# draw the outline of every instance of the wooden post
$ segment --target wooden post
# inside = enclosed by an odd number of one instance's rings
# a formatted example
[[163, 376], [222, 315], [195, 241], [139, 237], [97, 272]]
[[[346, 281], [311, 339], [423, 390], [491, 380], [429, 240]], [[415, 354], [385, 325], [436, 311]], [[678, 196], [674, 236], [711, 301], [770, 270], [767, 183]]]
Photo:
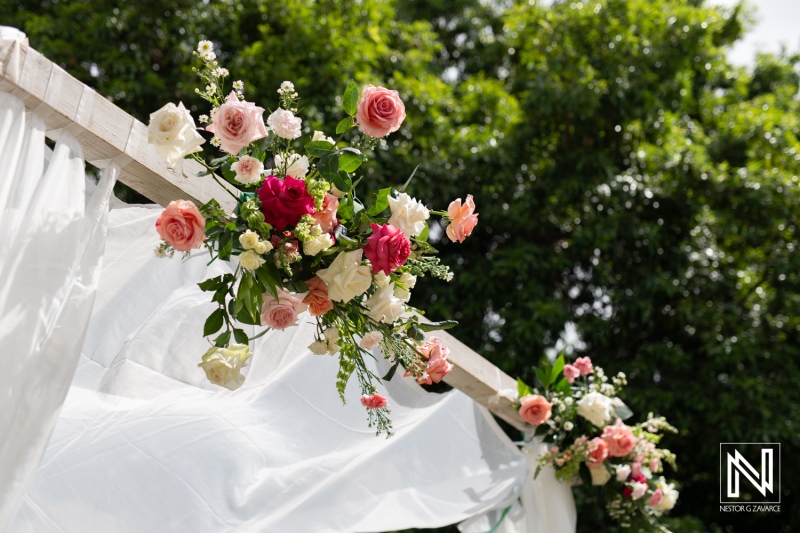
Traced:
[[[48, 137], [56, 140], [61, 131], [68, 131], [80, 141], [87, 162], [103, 168], [112, 160], [121, 167], [120, 180], [150, 199], [164, 206], [173, 200], [181, 198], [200, 204], [214, 198], [229, 212], [235, 208], [236, 201], [223, 187], [235, 193], [235, 189], [226, 183], [222, 185], [207, 177], [199, 178], [195, 175], [205, 167], [194, 161], [186, 160], [171, 169], [147, 141], [147, 127], [70, 75], [32, 48], [19, 43], [18, 62], [6, 61], [0, 65], [0, 91], [10, 92], [24, 101], [26, 108], [40, 116], [46, 124]], [[468, 395], [496, 415], [520, 430], [526, 428], [509, 399], [498, 395], [503, 389], [516, 389], [516, 382], [501, 370], [446, 332], [434, 332], [451, 350], [449, 360], [455, 367], [443, 381]]]

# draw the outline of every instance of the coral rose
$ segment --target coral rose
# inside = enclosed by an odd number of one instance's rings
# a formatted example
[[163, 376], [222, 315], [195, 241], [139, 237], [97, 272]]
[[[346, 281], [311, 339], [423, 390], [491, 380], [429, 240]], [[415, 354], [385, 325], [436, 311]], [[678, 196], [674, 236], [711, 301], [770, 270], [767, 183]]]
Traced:
[[221, 149], [234, 155], [238, 154], [241, 149], [254, 141], [267, 136], [267, 130], [263, 120], [264, 109], [250, 102], [240, 101], [233, 90], [212, 118], [212, 124], [205, 128], [221, 141]]
[[167, 242], [176, 250], [184, 252], [201, 246], [206, 237], [204, 232], [205, 220], [197, 208], [192, 202], [184, 200], [176, 200], [169, 203], [156, 222], [156, 229], [160, 237]]
[[283, 287], [277, 290], [278, 296], [277, 300], [271, 295], [266, 292], [263, 296], [263, 303], [261, 315], [261, 324], [277, 330], [283, 330], [289, 327], [297, 325], [298, 315], [307, 309], [307, 304], [303, 302], [305, 293], [299, 294], [290, 292]]
[[546, 400], [542, 395], [526, 395], [520, 399], [521, 406], [519, 410], [520, 417], [526, 422], [532, 425], [537, 426], [542, 424], [551, 418], [552, 410], [552, 404]]
[[338, 225], [338, 221], [336, 216], [339, 205], [339, 201], [337, 197], [331, 194], [326, 194], [323, 200], [322, 210], [312, 215], [319, 226], [324, 233], [329, 233], [336, 229]]
[[376, 274], [381, 271], [387, 276], [405, 263], [410, 253], [410, 242], [403, 232], [389, 224], [379, 225], [371, 224], [372, 232], [364, 249], [364, 255], [372, 264], [372, 273]]
[[589, 459], [585, 464], [589, 467], [595, 467], [601, 465], [608, 456], [608, 445], [602, 438], [596, 437], [589, 442], [589, 451], [588, 455]]
[[365, 407], [369, 409], [373, 409], [385, 407], [388, 403], [388, 399], [384, 396], [378, 393], [376, 393], [369, 395], [361, 395], [361, 404]]
[[328, 297], [328, 285], [320, 278], [317, 275], [306, 282], [309, 291], [304, 301], [308, 304], [309, 312], [312, 316], [322, 316], [333, 308], [333, 303]]
[[636, 439], [633, 434], [630, 428], [625, 425], [622, 421], [617, 421], [615, 425], [606, 426], [601, 434], [601, 438], [606, 441], [609, 449], [609, 456], [614, 457], [623, 457], [629, 454], [633, 449], [636, 443]]
[[268, 176], [258, 190], [258, 195], [262, 205], [262, 211], [266, 222], [272, 225], [274, 229], [280, 231], [289, 225], [296, 225], [298, 220], [302, 215], [314, 213], [314, 199], [306, 189], [305, 182], [288, 176], [283, 180], [273, 176]]
[[446, 229], [446, 233], [452, 242], [463, 242], [472, 232], [477, 223], [478, 214], [474, 213], [475, 206], [472, 195], [467, 195], [466, 200], [462, 206], [460, 198], [451, 202], [448, 208], [448, 216], [451, 222]]
[[398, 130], [406, 115], [404, 105], [397, 91], [391, 90], [385, 88], [368, 85], [363, 91], [357, 107], [357, 120], [359, 128], [363, 133], [373, 137], [380, 138]]

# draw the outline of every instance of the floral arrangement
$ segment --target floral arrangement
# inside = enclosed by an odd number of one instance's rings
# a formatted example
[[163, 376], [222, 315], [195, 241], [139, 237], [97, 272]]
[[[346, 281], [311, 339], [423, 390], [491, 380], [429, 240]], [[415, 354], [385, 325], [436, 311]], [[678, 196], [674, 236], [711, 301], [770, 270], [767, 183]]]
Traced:
[[[427, 338], [423, 333], [455, 325], [453, 321], [430, 323], [421, 320], [407, 304], [418, 277], [428, 275], [449, 281], [453, 274], [435, 257], [436, 251], [428, 242], [428, 220], [433, 213], [447, 220], [446, 235], [454, 242], [463, 242], [478, 222], [472, 195], [451, 202], [447, 211], [432, 211], [405, 191], [411, 179], [400, 189], [384, 188], [365, 200], [357, 195], [357, 172], [381, 138], [399, 129], [405, 118], [405, 107], [397, 91], [369, 85], [361, 90], [351, 80], [341, 97], [345, 116], [335, 127], [336, 139], [316, 130], [301, 149], [295, 144], [303, 134], [303, 120], [297, 116], [299, 96], [291, 82], [284, 81], [278, 90], [279, 106], [264, 119], [265, 109], [245, 99], [243, 82], [234, 80], [228, 93], [225, 84], [230, 72], [218, 65], [211, 41], [201, 41], [196, 52], [202, 63], [195, 70], [206, 86], [195, 91], [211, 104], [210, 114], [197, 117], [214, 136], [210, 143], [223, 153], [207, 162], [200, 152], [204, 140], [187, 108], [169, 103], [150, 116], [149, 141], [172, 166], [188, 155], [207, 167], [199, 176], [226, 181], [237, 188], [235, 212], [225, 212], [215, 200], [199, 206], [184, 200], [171, 201], [155, 225], [162, 242], [155, 254], [168, 257], [203, 247], [216, 259], [235, 262], [235, 272], [203, 281], [199, 285], [217, 306], [206, 320], [203, 333], [212, 343], [199, 364], [211, 382], [235, 391], [246, 379], [241, 372], [252, 354], [248, 343], [271, 329], [283, 330], [297, 325], [303, 313], [316, 323], [315, 341], [308, 348], [316, 355], [338, 355], [339, 367], [335, 383], [343, 402], [345, 388], [352, 374], [356, 374], [370, 426], [380, 433], [392, 434], [386, 397], [378, 392], [377, 384], [392, 377], [399, 365], [419, 383], [438, 383], [453, 367], [447, 360], [449, 351], [436, 336]], [[364, 363], [377, 347], [393, 364], [389, 373], [379, 378]], [[250, 338], [239, 324], [265, 326], [265, 330]]]
[[650, 413], [645, 422], [635, 425], [625, 423], [633, 414], [620, 398], [627, 383], [625, 373], [620, 373], [609, 380], [602, 368], [593, 365], [589, 357], [580, 357], [572, 364], [566, 364], [561, 354], [552, 365], [546, 363], [534, 370], [542, 390], [533, 389], [518, 379], [519, 413], [524, 421], [536, 428], [534, 434], [553, 446], [540, 456], [536, 476], [544, 466], [553, 466], [557, 480], [573, 484], [584, 483], [602, 487], [608, 513], [625, 528], [634, 527], [640, 530], [668, 531], [656, 521], [662, 513], [673, 509], [679, 493], [662, 475], [665, 462], [675, 469], [675, 456], [668, 450], [657, 447], [665, 432], [678, 432], [662, 417], [655, 417]]

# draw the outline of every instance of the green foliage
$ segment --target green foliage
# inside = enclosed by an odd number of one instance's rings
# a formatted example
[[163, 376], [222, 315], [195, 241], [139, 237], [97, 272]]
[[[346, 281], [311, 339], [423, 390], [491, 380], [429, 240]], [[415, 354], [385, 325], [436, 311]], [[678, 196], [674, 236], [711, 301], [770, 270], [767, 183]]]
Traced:
[[[192, 50], [200, 38], [210, 38], [234, 79], [244, 79], [247, 99], [270, 102], [280, 81], [291, 80], [302, 95], [309, 131], [337, 121], [350, 104], [338, 91], [345, 79], [396, 88], [405, 100], [408, 119], [391, 141], [391, 156], [380, 143], [363, 166], [371, 192], [400, 184], [419, 165], [408, 193], [445, 207], [450, 200], [473, 193], [481, 223], [463, 245], [450, 243], [435, 226], [429, 239], [457, 275], [452, 282], [420, 281], [412, 301], [433, 316], [452, 316], [461, 322], [453, 334], [513, 375], [533, 384], [532, 369], [569, 321], [576, 323], [591, 356], [611, 373], [624, 370], [629, 378], [627, 401], [635, 412], [665, 414], [683, 433], [663, 442], [678, 455], [681, 496], [671, 525], [675, 531], [788, 531], [800, 529], [796, 478], [783, 475], [784, 511], [771, 516], [718, 513], [718, 442], [783, 442], [787, 450], [800, 445], [800, 262], [797, 222], [800, 218], [800, 157], [797, 55], [760, 56], [753, 71], [731, 67], [725, 60], [726, 48], [742, 35], [742, 11], [705, 7], [700, 0], [611, 0], [555, 3], [551, 8], [526, 2], [481, 2], [477, 0], [367, 0], [363, 2], [149, 1], [121, 4], [107, 0], [0, 3], [0, 19], [27, 32], [33, 46], [141, 120], [169, 100], [200, 110], [189, 65]], [[581, 531], [617, 531], [583, 489], [577, 488]], [[800, 470], [797, 456], [783, 455], [784, 474]], [[349, 217], [356, 216], [353, 198], [339, 205]]]

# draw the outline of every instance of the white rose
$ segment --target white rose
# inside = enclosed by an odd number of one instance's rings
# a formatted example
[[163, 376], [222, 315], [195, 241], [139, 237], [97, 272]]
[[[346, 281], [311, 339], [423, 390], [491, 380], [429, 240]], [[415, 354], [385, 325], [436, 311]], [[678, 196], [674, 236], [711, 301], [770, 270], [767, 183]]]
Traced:
[[400, 277], [400, 282], [408, 289], [414, 288], [418, 277], [407, 272], [404, 272]]
[[328, 233], [318, 235], [313, 238], [303, 242], [303, 250], [306, 256], [315, 256], [321, 252], [326, 250], [333, 246], [333, 241]]
[[157, 153], [166, 159], [171, 167], [188, 154], [200, 151], [200, 147], [206, 140], [198, 133], [193, 118], [189, 112], [180, 101], [177, 107], [172, 103], [167, 104], [157, 111], [151, 114], [148, 129], [148, 143], [155, 145]]
[[383, 337], [382, 333], [376, 331], [372, 331], [364, 335], [360, 343], [361, 347], [366, 350], [371, 350], [378, 346], [381, 341]]
[[250, 156], [244, 155], [231, 165], [231, 170], [236, 173], [235, 180], [243, 184], [251, 184], [258, 183], [264, 173], [264, 165], [260, 160]]
[[289, 139], [295, 139], [301, 136], [301, 119], [294, 116], [292, 112], [284, 109], [278, 109], [271, 114], [266, 121], [268, 125], [278, 137]]
[[327, 342], [323, 341], [314, 341], [308, 348], [313, 354], [318, 355], [324, 355], [328, 353], [328, 346]]
[[363, 250], [359, 249], [349, 252], [340, 252], [328, 268], [319, 270], [317, 274], [328, 286], [328, 296], [331, 300], [346, 303], [356, 296], [362, 294], [370, 287], [372, 280], [369, 266], [361, 264]]
[[260, 240], [260, 238], [258, 234], [249, 229], [239, 236], [239, 241], [243, 249], [248, 250], [255, 249]]
[[603, 427], [608, 419], [609, 420], [614, 413], [612, 400], [606, 396], [597, 392], [591, 392], [582, 398], [578, 404], [577, 413], [588, 420], [594, 425], [598, 427]]
[[247, 250], [239, 255], [239, 262], [243, 269], [252, 271], [256, 270], [265, 263], [265, 260], [258, 254], [253, 250]]
[[393, 293], [394, 297], [404, 302], [408, 302], [411, 295], [409, 290], [396, 285]]
[[365, 304], [369, 310], [369, 316], [377, 321], [387, 323], [392, 323], [404, 313], [405, 307], [403, 302], [393, 296], [394, 288], [394, 283], [390, 283], [385, 287], [379, 289], [367, 300]]
[[631, 471], [631, 467], [628, 465], [621, 465], [616, 467], [616, 480], [620, 482], [625, 482], [630, 475]]
[[[274, 159], [275, 165], [275, 170], [283, 173], [285, 169], [285, 175], [298, 179], [302, 179], [307, 175], [309, 168], [309, 159], [305, 156], [294, 153], [289, 155], [286, 160], [279, 154], [276, 155]], [[287, 167], [284, 169], [284, 164]]]
[[659, 515], [665, 511], [671, 510], [675, 505], [679, 496], [679, 491], [674, 489], [674, 484], [668, 484], [662, 475], [656, 485], [656, 486], [662, 490], [663, 497], [660, 503], [651, 507], [659, 512], [657, 514]]
[[267, 241], [259, 241], [254, 245], [253, 250], [258, 254], [264, 254], [272, 250], [273, 248], [271, 243]]
[[243, 384], [245, 378], [241, 373], [241, 369], [245, 366], [247, 361], [252, 355], [248, 345], [233, 344], [227, 348], [212, 347], [202, 356], [202, 362], [197, 365], [204, 370], [209, 381], [213, 384], [227, 388], [230, 390], [235, 390]]
[[589, 468], [592, 480], [592, 485], [598, 486], [606, 484], [611, 478], [611, 475], [608, 469], [605, 465]]
[[632, 500], [637, 500], [641, 498], [646, 494], [648, 487], [647, 483], [635, 482], [632, 485], [632, 492], [631, 496]]
[[388, 200], [390, 209], [392, 214], [388, 221], [389, 224], [402, 231], [407, 237], [416, 236], [422, 233], [425, 226], [425, 222], [430, 216], [428, 209], [420, 202], [412, 198], [407, 193], [398, 193], [397, 197], [389, 197]]
[[384, 271], [379, 271], [377, 274], [373, 275], [373, 281], [377, 287], [382, 288], [388, 285], [390, 281], [390, 277], [383, 272]]
[[335, 143], [334, 139], [330, 137], [326, 137], [322, 131], [313, 131], [312, 141], [327, 141], [332, 144], [336, 144]]

